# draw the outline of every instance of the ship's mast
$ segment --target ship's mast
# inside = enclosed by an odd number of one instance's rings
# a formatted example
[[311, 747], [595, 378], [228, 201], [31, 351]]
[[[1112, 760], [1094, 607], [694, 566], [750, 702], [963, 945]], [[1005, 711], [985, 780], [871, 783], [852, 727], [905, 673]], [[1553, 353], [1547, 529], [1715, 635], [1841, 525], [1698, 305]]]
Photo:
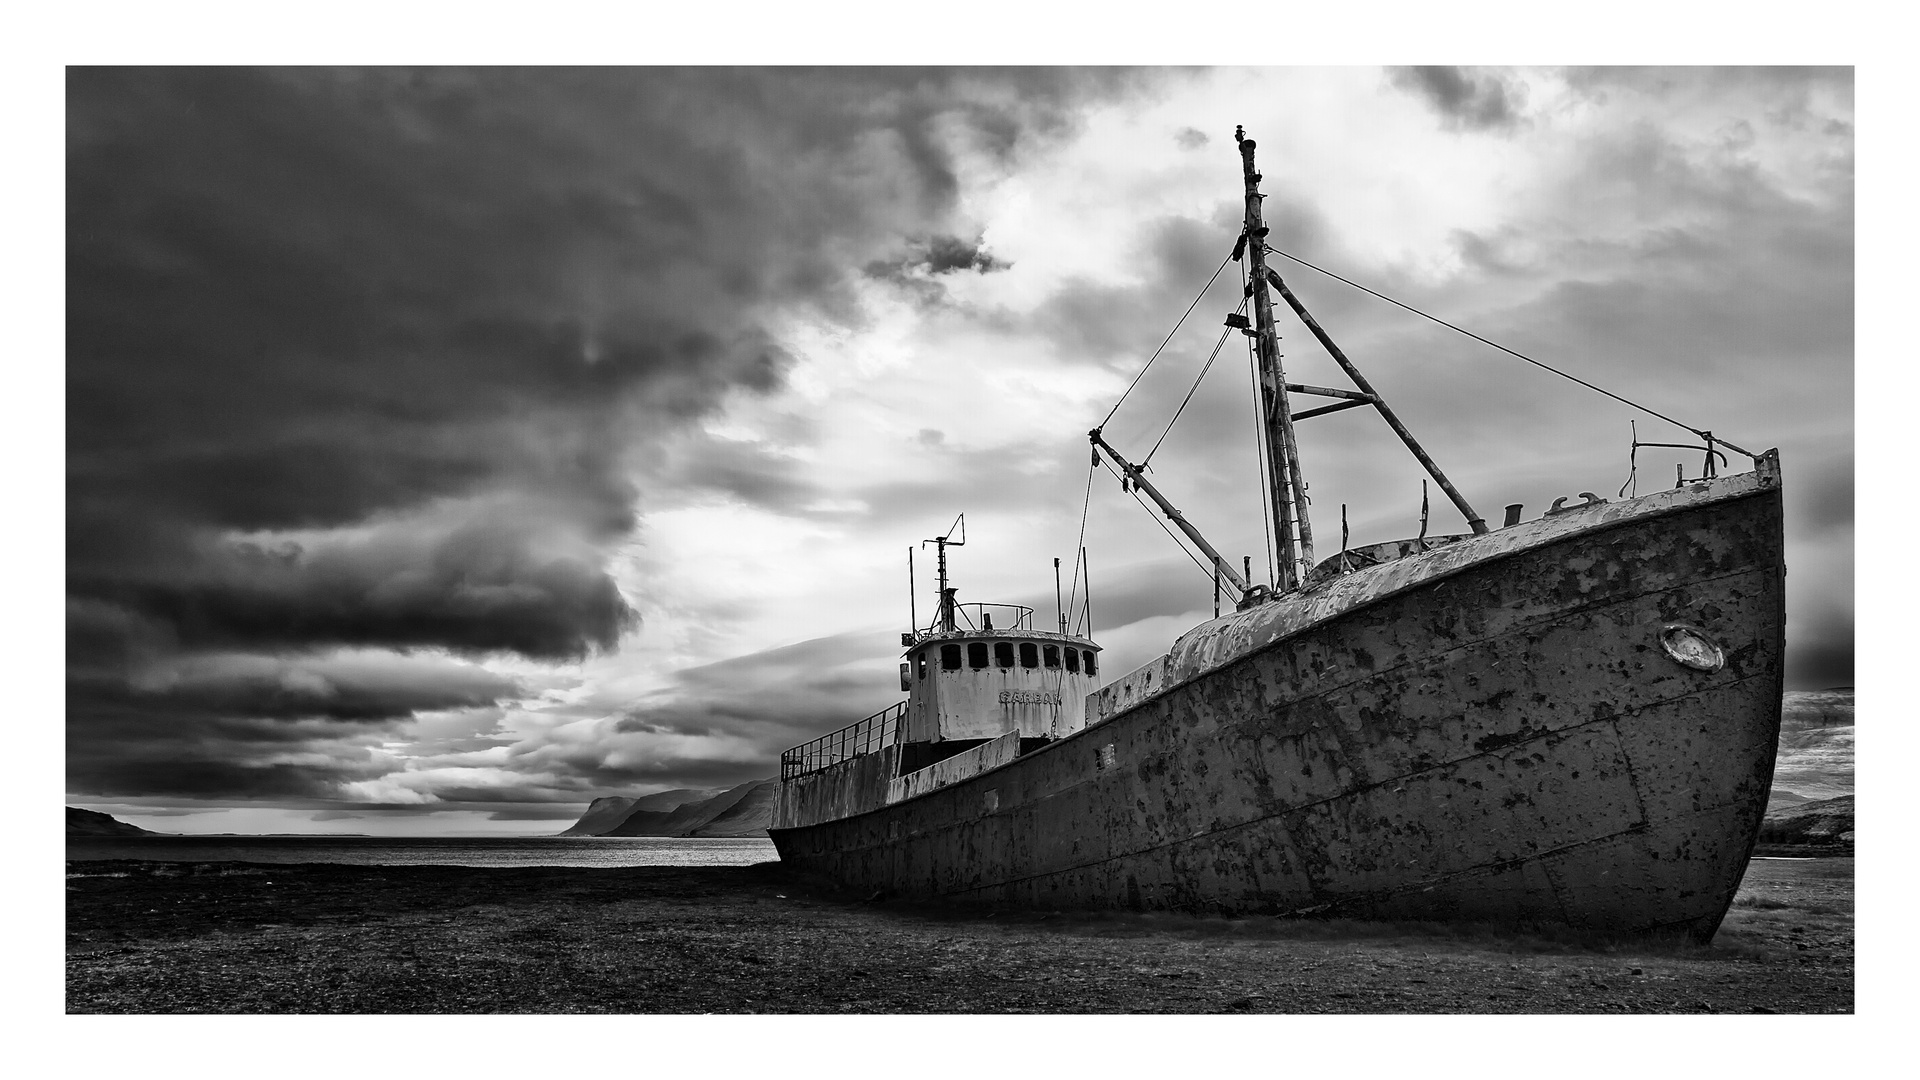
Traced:
[[1300, 470], [1297, 446], [1269, 293], [1264, 241], [1269, 229], [1263, 224], [1261, 175], [1254, 166], [1255, 140], [1245, 137], [1243, 128], [1236, 127], [1236, 139], [1242, 159], [1245, 188], [1245, 236], [1254, 320], [1254, 335], [1260, 378], [1271, 501], [1278, 558], [1276, 591], [1285, 592], [1299, 589], [1314, 560], [1310, 521], [1306, 509], [1306, 486]]

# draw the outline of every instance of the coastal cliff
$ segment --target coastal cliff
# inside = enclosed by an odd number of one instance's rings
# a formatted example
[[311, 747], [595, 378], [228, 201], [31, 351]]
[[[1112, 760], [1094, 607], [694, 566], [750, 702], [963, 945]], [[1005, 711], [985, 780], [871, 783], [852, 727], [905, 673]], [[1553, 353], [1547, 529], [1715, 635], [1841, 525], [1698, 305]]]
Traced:
[[151, 836], [162, 835], [119, 820], [104, 813], [68, 806], [66, 810], [66, 835], [71, 836]]
[[770, 823], [776, 781], [770, 778], [715, 792], [681, 789], [635, 798], [612, 796], [595, 799], [578, 821], [559, 836], [588, 836], [725, 838], [763, 836]]
[[[683, 805], [710, 799], [720, 793], [717, 789], [675, 789], [636, 798], [609, 796], [594, 799], [583, 816], [559, 836], [609, 835], [630, 819], [647, 821], [650, 816], [662, 820]], [[671, 835], [647, 832], [620, 835]]]

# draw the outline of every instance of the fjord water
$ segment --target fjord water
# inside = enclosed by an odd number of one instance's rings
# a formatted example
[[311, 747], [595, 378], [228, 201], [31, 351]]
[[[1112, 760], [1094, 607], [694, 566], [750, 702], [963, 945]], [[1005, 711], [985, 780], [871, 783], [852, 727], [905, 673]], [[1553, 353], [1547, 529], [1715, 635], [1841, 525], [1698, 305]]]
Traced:
[[68, 837], [65, 856], [69, 861], [132, 860], [192, 862], [325, 863], [360, 865], [443, 865], [485, 867], [556, 866], [598, 868], [642, 866], [739, 866], [779, 859], [771, 840], [762, 838], [544, 837], [488, 838], [409, 838], [333, 836], [153, 836], [149, 837]]

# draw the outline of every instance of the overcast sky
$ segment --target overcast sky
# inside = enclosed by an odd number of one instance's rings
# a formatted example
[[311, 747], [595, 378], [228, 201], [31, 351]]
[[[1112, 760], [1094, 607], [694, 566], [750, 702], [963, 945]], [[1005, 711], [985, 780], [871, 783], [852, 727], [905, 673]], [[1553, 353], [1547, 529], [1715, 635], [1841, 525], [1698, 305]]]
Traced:
[[[1085, 506], [1094, 627], [1111, 678], [1154, 656], [1211, 610], [1211, 583], [1104, 472], [1088, 491], [1087, 429], [1100, 421], [1233, 245], [1240, 214], [1236, 123], [1258, 140], [1273, 245], [1750, 448], [1781, 448], [1787, 493], [1789, 687], [1853, 682], [1854, 84], [1847, 70], [1230, 69], [1138, 72], [1034, 70], [74, 71], [67, 81], [67, 748], [69, 800], [163, 831], [558, 832], [593, 796], [728, 785], [774, 774], [778, 750], [894, 703], [898, 634], [908, 627], [907, 549], [966, 512], [969, 544], [952, 555], [961, 598], [1052, 606], [1052, 557], [1071, 563]], [[1629, 410], [1281, 259], [1277, 268], [1487, 518], [1588, 489], [1613, 498], [1628, 479]], [[1153, 460], [1160, 486], [1223, 551], [1265, 563], [1245, 347], [1234, 338]], [[1376, 416], [1360, 409], [1300, 426], [1320, 548], [1336, 550], [1343, 503], [1357, 544], [1417, 533], [1422, 472]], [[1240, 296], [1232, 265], [1105, 430], [1136, 461], [1155, 442]], [[1280, 321], [1290, 378], [1346, 385], [1304, 329]], [[1676, 453], [1642, 451], [1639, 491], [1670, 485]], [[1676, 442], [1685, 433], [1639, 415], [1641, 438]], [[1436, 490], [1435, 531], [1464, 528]]]

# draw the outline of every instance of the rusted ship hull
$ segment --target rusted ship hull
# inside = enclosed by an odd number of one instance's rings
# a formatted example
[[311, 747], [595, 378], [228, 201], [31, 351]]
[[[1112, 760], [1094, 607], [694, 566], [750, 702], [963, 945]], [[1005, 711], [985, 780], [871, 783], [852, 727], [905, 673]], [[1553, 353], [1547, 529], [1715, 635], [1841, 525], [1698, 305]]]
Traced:
[[1371, 568], [1194, 629], [1166, 655], [1089, 698], [1088, 727], [1032, 752], [981, 759], [981, 772], [887, 802], [888, 753], [868, 756], [783, 787], [772, 835], [784, 861], [857, 887], [996, 905], [1069, 909], [1119, 907], [1558, 924], [1601, 933], [1712, 935], [1740, 882], [1767, 800], [1779, 727], [1783, 639], [1782, 527], [1777, 457], [1765, 455], [1756, 472], [1542, 519]]

